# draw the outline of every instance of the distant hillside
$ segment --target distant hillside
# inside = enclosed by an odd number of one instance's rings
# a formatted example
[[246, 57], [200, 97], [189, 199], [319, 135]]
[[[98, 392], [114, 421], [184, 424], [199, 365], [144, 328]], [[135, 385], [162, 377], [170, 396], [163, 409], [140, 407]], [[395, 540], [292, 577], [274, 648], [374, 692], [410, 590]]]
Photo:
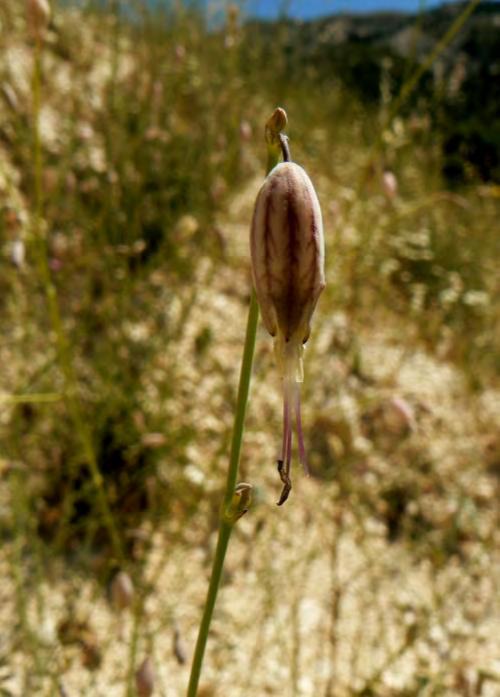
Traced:
[[[316, 20], [304, 21], [288, 19], [271, 22], [253, 20], [248, 23], [248, 27], [256, 27], [270, 37], [275, 31], [276, 25], [287, 26], [290, 38], [296, 45], [301, 45], [305, 55], [311, 55], [319, 50], [320, 46], [335, 47], [363, 43], [378, 47], [390, 48], [405, 58], [411, 57], [422, 58], [428, 51], [446, 32], [453, 22], [467, 6], [468, 2], [457, 2], [426, 11], [418, 15], [400, 12], [380, 12], [361, 14], [352, 14], [344, 13]], [[445, 53], [449, 61], [460, 52], [470, 53], [470, 40], [482, 36], [486, 38], [487, 44], [494, 36], [496, 41], [497, 58], [500, 58], [500, 1], [480, 3]], [[471, 54], [471, 58], [477, 57]]]
[[[367, 103], [376, 103], [380, 100], [383, 77], [389, 78], [392, 95], [397, 94], [403, 83], [433, 49], [468, 4], [462, 2], [443, 6], [417, 15], [393, 12], [362, 14], [343, 14], [311, 21], [281, 20], [275, 23], [252, 21], [247, 24], [247, 32], [250, 37], [257, 33], [268, 41], [281, 40], [287, 63], [287, 73], [298, 80], [312, 66], [326, 82], [337, 81], [354, 91]], [[420, 109], [425, 99], [433, 127], [441, 133], [446, 157], [445, 173], [450, 180], [462, 181], [465, 176], [464, 164], [471, 163], [475, 173], [485, 179], [500, 180], [500, 2], [482, 2], [475, 10], [455, 37], [420, 81], [418, 90], [408, 102], [405, 109], [413, 109], [418, 99]]]
[[[319, 43], [328, 44], [368, 43], [376, 47], [387, 47], [405, 59], [423, 59], [468, 4], [461, 2], [440, 7], [418, 15], [399, 13], [378, 13], [363, 15], [344, 15], [313, 22], [299, 30], [319, 37]], [[462, 53], [473, 64], [482, 64], [492, 58], [500, 59], [500, 2], [481, 2], [440, 59], [451, 68]]]

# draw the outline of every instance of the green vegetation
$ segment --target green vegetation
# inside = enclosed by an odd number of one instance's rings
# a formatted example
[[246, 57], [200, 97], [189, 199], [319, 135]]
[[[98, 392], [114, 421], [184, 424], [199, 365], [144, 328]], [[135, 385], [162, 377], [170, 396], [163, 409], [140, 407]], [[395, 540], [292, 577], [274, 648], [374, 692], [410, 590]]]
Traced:
[[[479, 5], [402, 102], [398, 97], [466, 6], [458, 6], [420, 17], [326, 20], [308, 25], [245, 23], [237, 8], [230, 5], [220, 28], [209, 31], [197, 9], [148, 9], [132, 1], [121, 15], [113, 2], [54, 8], [51, 23], [38, 49], [26, 26], [23, 2], [0, 6], [0, 453], [0, 511], [2, 594], [9, 629], [0, 648], [0, 694], [13, 695], [134, 694], [134, 674], [145, 655], [154, 657], [160, 694], [183, 695], [205, 593], [229, 452], [250, 282], [247, 244], [252, 206], [266, 163], [263, 125], [275, 105], [287, 109], [294, 160], [307, 168], [322, 204], [327, 250], [327, 288], [321, 299], [306, 362], [304, 422], [313, 473], [309, 481], [297, 473], [291, 498], [282, 510], [275, 506], [280, 482], [275, 467], [280, 422], [279, 384], [267, 335], [258, 336], [241, 478], [253, 484], [255, 504], [237, 527], [206, 660], [207, 675], [198, 695], [443, 695], [494, 694], [498, 686], [498, 634], [490, 622], [496, 607], [498, 528], [499, 283], [498, 88], [492, 56], [498, 43], [497, 4]], [[108, 607], [105, 590], [120, 568], [133, 580], [134, 596], [118, 617]], [[401, 56], [396, 38], [410, 25], [418, 28], [411, 55]]]

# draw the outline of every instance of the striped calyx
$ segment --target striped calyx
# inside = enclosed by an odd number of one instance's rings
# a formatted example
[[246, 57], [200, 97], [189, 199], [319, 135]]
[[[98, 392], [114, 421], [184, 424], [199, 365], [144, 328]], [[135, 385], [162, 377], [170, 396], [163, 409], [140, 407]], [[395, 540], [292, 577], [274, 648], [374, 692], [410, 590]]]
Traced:
[[268, 175], [257, 197], [251, 229], [251, 250], [253, 278], [264, 324], [271, 335], [276, 338], [276, 350], [286, 362], [282, 366], [286, 370], [287, 356], [300, 358], [301, 346], [309, 339], [311, 318], [320, 294], [325, 286], [324, 265], [324, 244], [321, 211], [315, 190], [306, 172], [297, 163], [285, 162], [277, 165]]

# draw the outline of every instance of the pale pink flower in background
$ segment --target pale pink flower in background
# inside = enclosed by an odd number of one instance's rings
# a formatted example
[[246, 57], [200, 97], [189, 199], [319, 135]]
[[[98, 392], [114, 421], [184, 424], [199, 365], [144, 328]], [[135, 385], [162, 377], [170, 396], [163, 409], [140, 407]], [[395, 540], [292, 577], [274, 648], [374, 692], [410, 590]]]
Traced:
[[383, 172], [382, 181], [382, 186], [384, 193], [389, 200], [393, 200], [397, 196], [398, 192], [398, 182], [396, 177], [392, 171], [387, 170]]

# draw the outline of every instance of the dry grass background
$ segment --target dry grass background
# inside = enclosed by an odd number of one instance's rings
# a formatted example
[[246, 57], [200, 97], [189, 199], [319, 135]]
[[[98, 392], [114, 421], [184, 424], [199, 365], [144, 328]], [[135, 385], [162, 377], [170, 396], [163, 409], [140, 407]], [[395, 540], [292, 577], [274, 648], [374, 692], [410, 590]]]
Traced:
[[[7, 695], [134, 695], [134, 671], [148, 655], [156, 671], [155, 695], [183, 695], [210, 568], [231, 426], [249, 290], [248, 225], [262, 170], [261, 125], [270, 110], [274, 84], [255, 92], [261, 73], [243, 75], [244, 48], [233, 11], [220, 35], [205, 36], [196, 17], [185, 14], [165, 36], [150, 22], [138, 39], [112, 21], [63, 10], [56, 18], [45, 48], [40, 122], [44, 156], [44, 234], [78, 381], [78, 394], [126, 557], [119, 560], [110, 547], [64, 395], [67, 390], [47, 317], [41, 280], [34, 264], [30, 83], [32, 52], [21, 9], [1, 9], [2, 127], [0, 181], [2, 224], [0, 431], [1, 606], [0, 693]], [[280, 488], [275, 463], [280, 437], [281, 397], [269, 336], [259, 332], [240, 478], [255, 485], [255, 503], [235, 529], [206, 659], [201, 695], [381, 696], [498, 695], [500, 690], [500, 633], [498, 505], [500, 392], [493, 372], [498, 310], [495, 269], [497, 189], [478, 183], [453, 193], [439, 177], [439, 154], [422, 113], [396, 119], [383, 133], [381, 153], [365, 148], [361, 107], [340, 90], [322, 107], [296, 87], [281, 88], [291, 123], [292, 152], [316, 183], [325, 218], [328, 288], [321, 300], [306, 357], [304, 415], [312, 472], [308, 479], [295, 467], [291, 499], [282, 510], [275, 505]], [[109, 592], [119, 567], [134, 580], [133, 602], [119, 611]], [[342, 105], [344, 118], [332, 126], [330, 109]], [[395, 171], [398, 189], [392, 192], [383, 171]]]

